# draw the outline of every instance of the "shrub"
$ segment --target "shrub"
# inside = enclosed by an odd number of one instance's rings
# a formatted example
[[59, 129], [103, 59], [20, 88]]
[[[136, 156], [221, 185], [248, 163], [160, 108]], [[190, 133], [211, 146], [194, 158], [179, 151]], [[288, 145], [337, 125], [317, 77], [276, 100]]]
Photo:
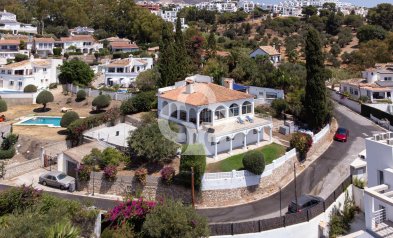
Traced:
[[0, 217], [6, 214], [11, 213], [17, 210], [23, 210], [35, 204], [42, 195], [42, 191], [36, 189], [31, 186], [22, 185], [21, 187], [14, 187], [8, 190], [4, 191], [0, 193]]
[[175, 170], [174, 168], [170, 166], [167, 166], [163, 168], [160, 173], [161, 173], [161, 177], [164, 182], [169, 185], [170, 184], [172, 183], [173, 178], [175, 175]]
[[158, 204], [147, 216], [142, 229], [142, 233], [151, 238], [188, 237], [209, 237], [209, 227], [206, 218], [198, 214], [192, 207], [183, 205], [180, 201], [165, 200], [163, 204]]
[[156, 202], [152, 201], [144, 201], [142, 197], [137, 200], [129, 200], [116, 206], [107, 213], [105, 217], [104, 221], [109, 221], [114, 229], [119, 227], [124, 224], [133, 224], [135, 231], [140, 231], [142, 225], [145, 220], [147, 214], [151, 212], [152, 209], [156, 206]]
[[37, 92], [37, 87], [34, 85], [30, 84], [24, 87], [24, 93], [30, 93]]
[[81, 101], [85, 100], [87, 96], [86, 91], [81, 89], [81, 90], [78, 91], [76, 95], [76, 97], [77, 101]]
[[80, 237], [80, 230], [76, 227], [72, 225], [70, 221], [66, 221], [68, 222], [64, 222], [58, 223], [50, 227], [48, 233], [48, 237], [57, 238], [63, 237], [64, 238], [75, 238]]
[[20, 62], [28, 59], [28, 56], [24, 54], [16, 54], [15, 57], [15, 62]]
[[90, 169], [90, 167], [85, 165], [81, 165], [77, 170], [79, 181], [84, 181], [86, 182], [90, 180], [91, 167]]
[[56, 56], [60, 56], [62, 51], [62, 49], [57, 47], [53, 49], [53, 54]]
[[11, 133], [7, 135], [3, 140], [1, 144], [1, 149], [3, 150], [7, 150], [14, 146], [17, 142], [19, 138], [19, 136], [15, 134]]
[[0, 152], [0, 160], [9, 159], [13, 157], [15, 155], [16, 151], [14, 147], [12, 147], [6, 150], [1, 149]]
[[275, 116], [277, 117], [281, 117], [283, 112], [285, 112], [288, 108], [288, 103], [283, 99], [276, 99], [272, 101], [271, 106], [275, 111]]
[[312, 145], [313, 141], [311, 136], [308, 134], [297, 132], [295, 133], [293, 133], [293, 134], [290, 141], [290, 147], [292, 148], [296, 148], [297, 151], [300, 155], [301, 159], [305, 159], [307, 153], [310, 149]]
[[49, 89], [53, 89], [57, 88], [58, 84], [56, 83], [52, 83], [49, 85]]
[[265, 164], [264, 157], [262, 153], [262, 152], [255, 150], [251, 151], [248, 151], [244, 156], [242, 162], [245, 169], [257, 175], [261, 175], [263, 172], [265, 168]]
[[135, 176], [138, 181], [143, 185], [146, 185], [147, 173], [147, 169], [143, 168], [142, 168], [135, 170]]
[[92, 105], [96, 107], [97, 110], [100, 110], [109, 106], [111, 101], [111, 100], [110, 96], [106, 95], [100, 95], [98, 96], [93, 100]]
[[104, 174], [105, 178], [109, 181], [114, 181], [116, 179], [117, 173], [117, 167], [112, 165], [110, 165], [104, 168]]
[[364, 179], [360, 178], [359, 178], [356, 176], [354, 176], [353, 179], [353, 185], [361, 189], [364, 189], [366, 182]]
[[[123, 153], [116, 149], [111, 147], [109, 147], [101, 151], [97, 149], [96, 148], [92, 149], [91, 153], [83, 158], [82, 162], [87, 165], [97, 165], [102, 169], [103, 169], [108, 166], [117, 166], [122, 162], [126, 162], [127, 158]], [[94, 164], [94, 159], [96, 160]]]
[[49, 91], [43, 90], [45, 91], [41, 91], [38, 95], [36, 99], [36, 103], [44, 105], [43, 106], [43, 110], [47, 109], [46, 108], [47, 103], [52, 102], [54, 101], [54, 97], [52, 93]]
[[127, 115], [140, 112], [145, 112], [149, 111], [154, 108], [156, 108], [156, 100], [155, 91], [149, 91], [147, 92], [141, 92], [128, 99], [127, 100], [122, 102], [120, 109], [123, 115]]
[[102, 238], [133, 238], [137, 237], [133, 228], [132, 225], [125, 223], [115, 229], [111, 228], [112, 227], [107, 228], [102, 232], [101, 237]]
[[65, 113], [62, 117], [60, 122], [60, 126], [64, 128], [68, 127], [71, 123], [78, 119], [79, 119], [79, 115], [75, 112], [73, 111], [69, 111]]
[[5, 100], [4, 99], [0, 99], [0, 112], [4, 112], [8, 110], [7, 104]]
[[206, 158], [205, 151], [203, 145], [199, 144], [192, 144], [188, 145], [184, 145], [182, 148], [182, 153], [180, 161], [180, 178], [182, 178], [182, 182], [186, 185], [191, 186], [191, 167], [195, 168], [194, 169], [194, 182], [195, 188], [199, 189], [201, 185], [201, 181], [206, 167]]
[[329, 237], [337, 237], [346, 234], [350, 229], [350, 224], [354, 218], [355, 214], [356, 208], [353, 202], [349, 197], [348, 192], [345, 192], [345, 197], [343, 211], [340, 210], [340, 207], [334, 207], [330, 215], [329, 229]]

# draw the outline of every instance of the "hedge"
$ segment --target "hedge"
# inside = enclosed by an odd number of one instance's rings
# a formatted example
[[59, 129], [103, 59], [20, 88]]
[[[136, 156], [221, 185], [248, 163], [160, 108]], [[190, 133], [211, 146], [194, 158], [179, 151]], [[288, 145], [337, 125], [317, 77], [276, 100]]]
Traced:
[[16, 151], [14, 147], [12, 146], [10, 149], [6, 150], [1, 150], [0, 148], [0, 160], [9, 159], [13, 157], [15, 155]]
[[142, 112], [146, 112], [151, 110], [152, 109], [157, 108], [156, 93], [155, 91], [150, 91], [146, 92], [141, 92], [128, 99], [125, 101], [123, 101], [120, 107], [121, 112], [123, 115], [127, 115]]
[[201, 185], [202, 178], [204, 174], [206, 166], [206, 157], [205, 153], [204, 146], [200, 144], [192, 144], [188, 145], [184, 145], [182, 148], [182, 153], [180, 161], [180, 171], [179, 176], [182, 180], [183, 184], [187, 186], [191, 186], [191, 167], [195, 168], [194, 169], [194, 186], [196, 189], [200, 189]]
[[248, 151], [244, 156], [242, 161], [245, 169], [257, 175], [261, 175], [263, 172], [265, 168], [265, 162], [264, 157], [261, 151], [255, 150], [251, 151]]

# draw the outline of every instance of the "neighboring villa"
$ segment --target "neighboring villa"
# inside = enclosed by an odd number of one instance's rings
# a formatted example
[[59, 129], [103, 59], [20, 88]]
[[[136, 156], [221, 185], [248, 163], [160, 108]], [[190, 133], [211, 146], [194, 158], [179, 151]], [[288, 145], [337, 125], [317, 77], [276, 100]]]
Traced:
[[20, 40], [14, 39], [1, 39], [0, 42], [0, 63], [1, 65], [6, 64], [8, 59], [14, 59], [16, 54], [22, 54], [29, 55], [29, 51], [25, 50], [20, 50]]
[[62, 64], [62, 59], [37, 59], [31, 58], [31, 59], [19, 62], [6, 65], [0, 67], [0, 88], [10, 90], [14, 90], [23, 91], [24, 87], [30, 84], [34, 85], [39, 89], [44, 89], [48, 88], [51, 83], [57, 83], [57, 76], [58, 66]]
[[55, 40], [52, 38], [34, 38], [32, 44], [32, 50], [36, 52], [35, 53], [41, 57], [46, 57], [49, 55], [53, 55], [53, 51], [55, 43]]
[[[177, 19], [177, 15], [180, 8], [174, 8], [171, 10], [166, 10], [152, 11], [153, 14], [155, 14], [160, 17], [165, 21], [173, 23], [175, 26]], [[180, 18], [181, 26], [182, 29], [185, 29], [189, 27], [187, 26], [189, 25], [185, 24], [185, 18]], [[175, 28], [174, 29], [175, 31]]]
[[233, 89], [233, 79], [228, 79], [224, 80], [224, 86], [214, 84], [209, 76], [195, 75], [187, 78], [183, 81], [177, 82], [174, 86], [158, 89], [158, 113], [159, 117], [176, 123], [180, 125], [180, 131], [179, 142], [189, 144], [200, 143], [204, 145], [208, 155], [217, 157], [218, 153], [226, 152], [231, 153], [236, 148], [241, 148], [246, 149], [249, 144], [259, 144], [264, 138], [264, 129], [269, 127], [271, 141], [272, 125], [271, 117], [267, 118], [257, 117], [254, 113], [254, 96], [243, 92], [237, 91]]
[[370, 101], [373, 102], [376, 100], [380, 100], [391, 99], [393, 91], [393, 63], [389, 63], [385, 64], [378, 64], [373, 68], [368, 69], [362, 72], [363, 78], [359, 79], [352, 79], [340, 82], [340, 93], [349, 93], [350, 97], [359, 98], [362, 96], [367, 96]]
[[93, 28], [87, 27], [83, 27], [79, 26], [72, 29], [69, 29], [70, 34], [71, 36], [78, 35], [93, 35], [95, 31]]
[[382, 235], [383, 231], [385, 235], [388, 230], [393, 231], [393, 133], [391, 132], [386, 133], [375, 135], [365, 140], [366, 146], [367, 177], [367, 186], [364, 191], [364, 199], [365, 221], [366, 229], [371, 232], [377, 235]]
[[240, 0], [238, 3], [238, 7], [241, 9], [243, 9], [243, 11], [249, 13], [253, 11], [256, 7], [259, 7], [259, 3], [255, 3], [252, 1], [244, 0]]
[[109, 43], [109, 47], [112, 53], [114, 52], [118, 52], [129, 53], [139, 51], [139, 47], [135, 43], [131, 43], [131, 41], [129, 40], [127, 41], [117, 41], [111, 42]]
[[205, 9], [210, 11], [227, 12], [236, 12], [238, 9], [237, 2], [235, 2], [230, 0], [226, 0], [224, 1], [218, 1], [202, 2], [195, 5], [198, 9]]
[[5, 10], [2, 12], [0, 12], [0, 30], [7, 31], [11, 31], [13, 35], [14, 34], [18, 34], [18, 32], [22, 32], [34, 34], [37, 34], [37, 27], [33, 26], [29, 24], [19, 23], [16, 18], [16, 15]]
[[66, 37], [62, 37], [61, 36], [60, 41], [56, 42], [57, 46], [57, 47], [61, 47], [63, 50], [63, 54], [67, 52], [80, 52], [85, 54], [87, 53], [91, 53], [99, 51], [99, 49], [103, 48], [103, 44], [100, 43], [95, 40], [93, 36], [89, 35], [73, 35], [75, 36]]
[[258, 56], [267, 56], [273, 64], [277, 64], [280, 63], [281, 59], [281, 55], [280, 53], [275, 47], [271, 46], [260, 46], [249, 54], [251, 58], [255, 58]]
[[131, 87], [139, 73], [144, 71], [153, 67], [153, 58], [127, 58], [123, 59], [116, 59], [109, 62], [103, 66], [104, 74], [104, 83], [109, 86], [118, 85], [122, 87]]

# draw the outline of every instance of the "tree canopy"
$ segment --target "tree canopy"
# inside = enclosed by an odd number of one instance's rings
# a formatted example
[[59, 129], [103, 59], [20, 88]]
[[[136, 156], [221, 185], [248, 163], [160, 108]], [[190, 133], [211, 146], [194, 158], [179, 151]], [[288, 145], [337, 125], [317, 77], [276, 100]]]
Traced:
[[389, 31], [393, 30], [393, 5], [388, 3], [381, 3], [383, 4], [379, 4], [375, 7], [368, 10], [367, 19], [370, 24], [378, 25]]
[[37, 96], [36, 101], [37, 104], [41, 104], [43, 105], [43, 109], [41, 110], [45, 110], [47, 105], [47, 103], [52, 102], [54, 101], [54, 97], [52, 93], [50, 91], [44, 90], [45, 91], [41, 91]]
[[60, 67], [60, 69], [59, 80], [61, 84], [67, 84], [74, 83], [72, 84], [82, 85], [86, 86], [90, 84], [94, 76], [94, 73], [87, 64], [80, 60], [76, 58], [72, 59], [72, 60], [64, 62]]

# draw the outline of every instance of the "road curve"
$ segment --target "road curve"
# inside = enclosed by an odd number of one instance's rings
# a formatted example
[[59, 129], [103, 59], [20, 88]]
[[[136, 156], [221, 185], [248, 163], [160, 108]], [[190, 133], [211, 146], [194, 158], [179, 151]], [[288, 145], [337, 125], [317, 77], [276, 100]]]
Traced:
[[[340, 127], [344, 127], [350, 130], [350, 138], [347, 143], [335, 142], [312, 164], [301, 173], [297, 178], [297, 194], [311, 194], [318, 195], [325, 198], [349, 175], [349, 164], [356, 158], [358, 153], [365, 149], [364, 139], [383, 130], [367, 119], [343, 106], [336, 103], [334, 113]], [[209, 222], [215, 223], [230, 222], [237, 222], [256, 219], [261, 219], [273, 217], [280, 215], [280, 209], [279, 192], [269, 197], [242, 205], [231, 207], [207, 209], [198, 209], [198, 212], [208, 218]], [[289, 202], [294, 199], [295, 194], [294, 189], [294, 183], [293, 181], [281, 190], [282, 202], [282, 213], [286, 212], [286, 208]]]

